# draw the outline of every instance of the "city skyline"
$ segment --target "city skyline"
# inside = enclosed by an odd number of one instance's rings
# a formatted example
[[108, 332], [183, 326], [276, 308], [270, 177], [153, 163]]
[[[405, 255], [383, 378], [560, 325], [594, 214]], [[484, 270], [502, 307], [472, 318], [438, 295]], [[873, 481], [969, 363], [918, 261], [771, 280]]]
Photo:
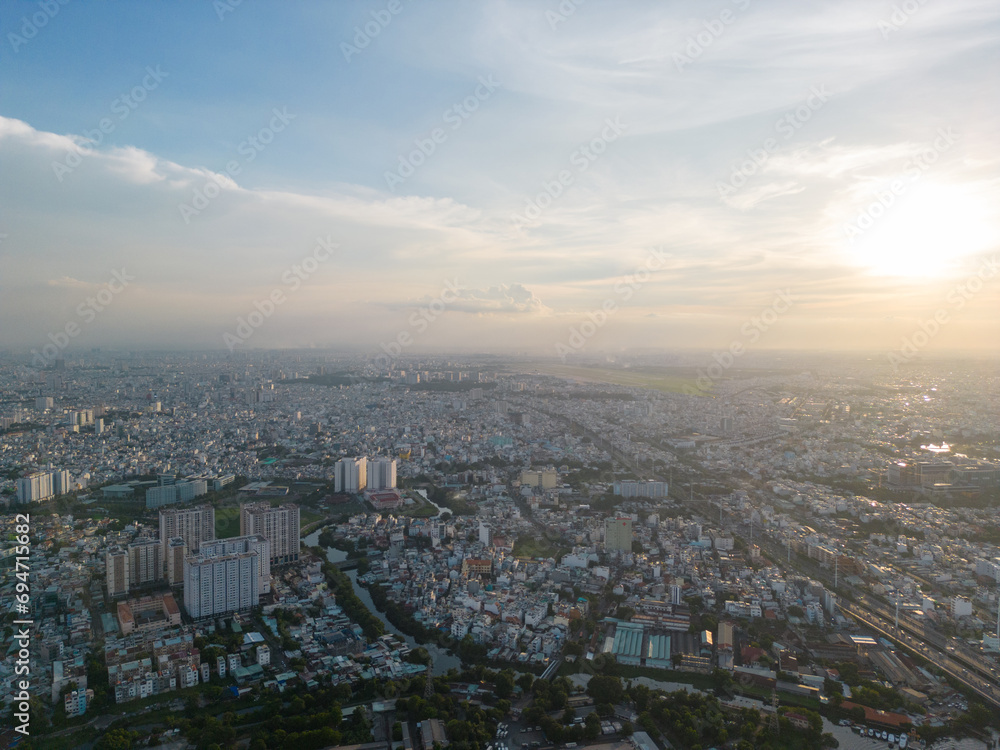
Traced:
[[[930, 325], [925, 354], [996, 351], [1000, 294], [996, 254], [1000, 231], [993, 97], [1000, 12], [991, 3], [794, 5], [790, 3], [634, 4], [627, 13], [610, 3], [419, 5], [404, 0], [329, 6], [218, 3], [201, 7], [98, 8], [58, 4], [42, 25], [36, 4], [5, 4], [7, 82], [0, 117], [0, 243], [2, 347], [77, 355], [92, 347], [220, 350], [343, 347], [378, 357], [400, 340], [400, 355], [439, 351], [516, 351], [551, 357], [641, 349], [726, 348], [736, 339], [756, 351], [804, 348], [889, 351]], [[776, 322], [763, 328], [752, 323], [771, 309]]]

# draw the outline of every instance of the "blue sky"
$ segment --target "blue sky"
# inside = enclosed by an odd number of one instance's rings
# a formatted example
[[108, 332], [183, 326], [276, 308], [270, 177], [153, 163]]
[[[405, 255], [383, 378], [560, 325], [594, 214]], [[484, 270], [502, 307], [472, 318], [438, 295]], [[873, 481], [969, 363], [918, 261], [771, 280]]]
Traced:
[[[38, 348], [70, 322], [82, 327], [71, 346], [226, 347], [226, 335], [277, 290], [284, 298], [238, 347], [347, 345], [376, 353], [402, 333], [413, 335], [408, 351], [487, 348], [555, 354], [557, 345], [610, 300], [614, 311], [586, 342], [585, 354], [638, 347], [724, 347], [783, 289], [796, 301], [755, 346], [890, 349], [942, 307], [950, 318], [927, 349], [996, 348], [1000, 278], [989, 277], [957, 307], [955, 289], [989, 265], [1000, 239], [996, 134], [1000, 9], [993, 2], [579, 2], [385, 2], [93, 4], [70, 0], [65, 5], [10, 1], [0, 10], [0, 284], [1, 346]], [[135, 278], [91, 319], [78, 311], [122, 267]], [[418, 328], [411, 317], [439, 297], [444, 310]], [[317, 266], [290, 285], [287, 274], [311, 256]], [[330, 257], [315, 261], [319, 237], [340, 245]], [[461, 291], [440, 297], [451, 280]]]

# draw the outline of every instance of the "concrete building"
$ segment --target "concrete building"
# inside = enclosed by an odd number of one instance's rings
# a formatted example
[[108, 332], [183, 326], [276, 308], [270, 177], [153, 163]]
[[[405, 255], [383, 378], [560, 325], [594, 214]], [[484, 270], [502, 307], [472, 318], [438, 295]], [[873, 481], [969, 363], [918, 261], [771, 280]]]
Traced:
[[266, 502], [242, 504], [240, 510], [240, 536], [260, 535], [270, 543], [271, 565], [278, 565], [298, 561], [300, 549], [300, 511], [296, 504], [288, 504], [272, 507]]
[[128, 545], [129, 565], [129, 589], [144, 585], [159, 582], [163, 577], [162, 558], [159, 540], [141, 537]]
[[183, 583], [183, 572], [184, 560], [187, 554], [187, 547], [182, 537], [177, 536], [168, 540], [166, 545], [167, 551], [164, 572], [168, 582], [172, 586], [181, 586]]
[[201, 554], [188, 556], [185, 560], [184, 573], [184, 605], [190, 617], [197, 619], [248, 611], [260, 603], [262, 571], [270, 558], [268, 541], [259, 537], [245, 537], [217, 542], [203, 546]]
[[624, 517], [608, 518], [605, 523], [605, 549], [608, 551], [615, 551], [630, 552], [632, 548], [632, 519]]
[[366, 485], [368, 489], [375, 490], [392, 489], [396, 487], [396, 479], [397, 463], [395, 459], [382, 457], [378, 457], [369, 462], [367, 468], [367, 480]]
[[106, 580], [108, 597], [125, 596], [129, 589], [129, 553], [120, 547], [112, 547], [106, 554]]
[[188, 554], [198, 553], [202, 543], [215, 539], [215, 509], [210, 505], [202, 505], [194, 507], [181, 509], [167, 509], [159, 511], [159, 537], [162, 547], [163, 560], [166, 564], [172, 538], [179, 537], [183, 539]]
[[335, 492], [360, 493], [367, 485], [367, 459], [363, 457], [340, 459], [335, 465]]

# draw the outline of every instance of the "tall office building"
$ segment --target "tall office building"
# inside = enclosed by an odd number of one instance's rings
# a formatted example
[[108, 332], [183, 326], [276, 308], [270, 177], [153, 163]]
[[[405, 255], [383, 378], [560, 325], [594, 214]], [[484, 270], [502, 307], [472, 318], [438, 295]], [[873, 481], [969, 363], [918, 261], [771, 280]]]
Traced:
[[186, 554], [198, 553], [202, 543], [215, 539], [215, 510], [210, 504], [182, 509], [160, 509], [159, 514], [159, 534], [165, 571], [169, 574], [166, 564], [171, 540], [175, 537], [182, 538], [186, 547]]
[[396, 487], [396, 475], [397, 463], [395, 459], [383, 457], [378, 457], [369, 462], [367, 468], [367, 488], [373, 490], [392, 489]]
[[120, 547], [112, 547], [106, 554], [106, 578], [108, 597], [121, 596], [127, 594], [129, 589], [129, 554]]
[[246, 611], [260, 603], [262, 572], [268, 565], [270, 554], [268, 540], [255, 536], [222, 540], [205, 545], [200, 554], [187, 556], [184, 565], [184, 604], [189, 616], [196, 619]]
[[359, 493], [367, 487], [367, 459], [363, 457], [340, 459], [335, 466], [335, 491]]
[[161, 550], [159, 540], [141, 537], [128, 544], [129, 570], [129, 589], [139, 586], [160, 581], [163, 577], [163, 572]]
[[288, 504], [272, 507], [266, 502], [241, 504], [240, 513], [240, 536], [259, 535], [267, 539], [270, 545], [270, 563], [276, 565], [298, 561], [300, 546], [300, 514], [298, 506], [294, 504]]
[[164, 566], [164, 570], [168, 583], [172, 586], [179, 586], [183, 584], [184, 566], [184, 560], [187, 555], [187, 546], [184, 539], [178, 536], [168, 539], [166, 547], [167, 551]]
[[618, 551], [629, 552], [632, 548], [632, 519], [625, 517], [607, 518], [605, 524], [605, 549], [608, 551]]

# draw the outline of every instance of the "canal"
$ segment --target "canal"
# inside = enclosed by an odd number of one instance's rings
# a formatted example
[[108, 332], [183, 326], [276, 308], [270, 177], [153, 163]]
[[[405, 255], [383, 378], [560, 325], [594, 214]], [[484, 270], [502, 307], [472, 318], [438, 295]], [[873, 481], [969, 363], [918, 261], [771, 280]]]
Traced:
[[[427, 650], [433, 659], [433, 672], [435, 676], [444, 674], [451, 668], [461, 669], [461, 659], [435, 644], [418, 644], [413, 637], [403, 633], [397, 628], [376, 608], [367, 588], [357, 583], [357, 570], [350, 570], [345, 573], [350, 579], [356, 593], [369, 610], [383, 622], [386, 631], [397, 635], [412, 647], [421, 647]], [[347, 556], [346, 552], [333, 548], [326, 548], [327, 558], [331, 563], [343, 562]], [[316, 531], [302, 539], [307, 546], [318, 546], [320, 531]]]

